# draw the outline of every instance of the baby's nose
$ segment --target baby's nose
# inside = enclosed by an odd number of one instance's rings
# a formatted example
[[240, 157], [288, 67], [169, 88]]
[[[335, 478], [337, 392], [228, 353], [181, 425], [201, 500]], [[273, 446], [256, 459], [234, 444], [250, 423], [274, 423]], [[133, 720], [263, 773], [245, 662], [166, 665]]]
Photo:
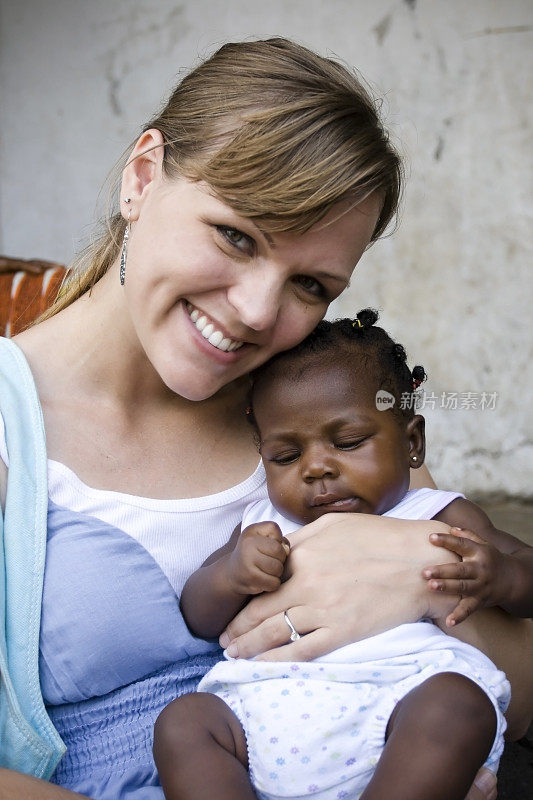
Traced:
[[334, 459], [323, 454], [316, 453], [315, 455], [305, 459], [302, 469], [302, 477], [307, 482], [311, 482], [318, 479], [322, 479], [327, 477], [332, 478], [338, 477], [339, 471], [336, 463]]

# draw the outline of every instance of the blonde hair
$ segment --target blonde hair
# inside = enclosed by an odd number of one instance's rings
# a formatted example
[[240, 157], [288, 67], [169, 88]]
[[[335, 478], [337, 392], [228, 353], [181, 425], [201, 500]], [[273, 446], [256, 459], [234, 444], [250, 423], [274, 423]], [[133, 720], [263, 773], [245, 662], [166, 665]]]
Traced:
[[[302, 46], [280, 37], [266, 40], [224, 44], [214, 55], [183, 78], [160, 113], [149, 121], [143, 130], [158, 128], [164, 139], [163, 171], [168, 178], [179, 176], [208, 183], [216, 195], [243, 217], [258, 218], [272, 231], [306, 231], [325, 216], [340, 199], [355, 205], [377, 190], [384, 198], [372, 241], [382, 234], [397, 211], [402, 182], [402, 163], [381, 123], [375, 102], [356, 75], [334, 60], [323, 58]], [[118, 211], [109, 218], [101, 235], [74, 261], [55, 303], [42, 319], [57, 313], [93, 287], [117, 258], [126, 223]]]

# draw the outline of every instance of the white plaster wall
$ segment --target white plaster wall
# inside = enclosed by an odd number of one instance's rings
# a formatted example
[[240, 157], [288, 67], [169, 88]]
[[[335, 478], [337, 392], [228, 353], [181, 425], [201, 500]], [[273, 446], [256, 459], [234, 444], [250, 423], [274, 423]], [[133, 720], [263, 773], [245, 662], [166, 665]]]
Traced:
[[[228, 39], [282, 34], [357, 66], [385, 99], [384, 111], [410, 167], [401, 228], [394, 236], [374, 246], [361, 262], [351, 288], [333, 311], [349, 314], [368, 304], [382, 309], [382, 324], [407, 346], [412, 362], [422, 362], [431, 376], [425, 390], [437, 394], [436, 408], [422, 410], [428, 421], [428, 462], [439, 484], [477, 494], [532, 495], [533, 436], [530, 422], [533, 284], [531, 276], [531, 116], [533, 3], [527, 0], [277, 0], [224, 0], [0, 0], [1, 183], [0, 194], [0, 253], [68, 261], [94, 219], [96, 198], [110, 166], [171, 89], [178, 73]], [[495, 410], [440, 409], [441, 392], [498, 393]]]

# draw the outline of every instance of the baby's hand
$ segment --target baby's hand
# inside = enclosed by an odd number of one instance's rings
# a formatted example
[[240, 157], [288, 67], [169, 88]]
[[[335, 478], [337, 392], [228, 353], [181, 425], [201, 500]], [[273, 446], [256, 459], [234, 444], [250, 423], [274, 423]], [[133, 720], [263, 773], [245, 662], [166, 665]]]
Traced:
[[461, 562], [435, 566], [423, 569], [423, 575], [428, 581], [428, 588], [432, 591], [461, 596], [461, 600], [453, 611], [446, 617], [446, 626], [451, 627], [463, 621], [476, 610], [483, 607], [497, 605], [505, 598], [509, 591], [506, 585], [506, 562], [510, 558], [473, 532], [453, 527], [450, 534], [440, 533], [430, 534], [430, 540], [432, 544], [452, 551], [462, 558]]
[[271, 592], [279, 587], [284, 566], [290, 547], [288, 540], [283, 536], [278, 525], [273, 522], [263, 522], [253, 524], [244, 529], [240, 535], [237, 544], [228, 561], [228, 577], [233, 590], [239, 594], [258, 594], [262, 592]]

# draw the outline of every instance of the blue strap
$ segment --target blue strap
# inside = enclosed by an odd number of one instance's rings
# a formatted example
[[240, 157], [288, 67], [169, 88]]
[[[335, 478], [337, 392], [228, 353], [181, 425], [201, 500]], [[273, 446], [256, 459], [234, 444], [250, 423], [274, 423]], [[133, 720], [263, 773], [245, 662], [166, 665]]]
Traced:
[[32, 375], [23, 353], [14, 342], [0, 337], [0, 411], [4, 419], [9, 463], [4, 527], [0, 543], [5, 570], [0, 572], [0, 614], [5, 623], [0, 629], [0, 765], [30, 773], [38, 777], [49, 778], [66, 749], [46, 713], [39, 682], [39, 635], [43, 581], [47, 534], [47, 462], [44, 427], [41, 408]]

